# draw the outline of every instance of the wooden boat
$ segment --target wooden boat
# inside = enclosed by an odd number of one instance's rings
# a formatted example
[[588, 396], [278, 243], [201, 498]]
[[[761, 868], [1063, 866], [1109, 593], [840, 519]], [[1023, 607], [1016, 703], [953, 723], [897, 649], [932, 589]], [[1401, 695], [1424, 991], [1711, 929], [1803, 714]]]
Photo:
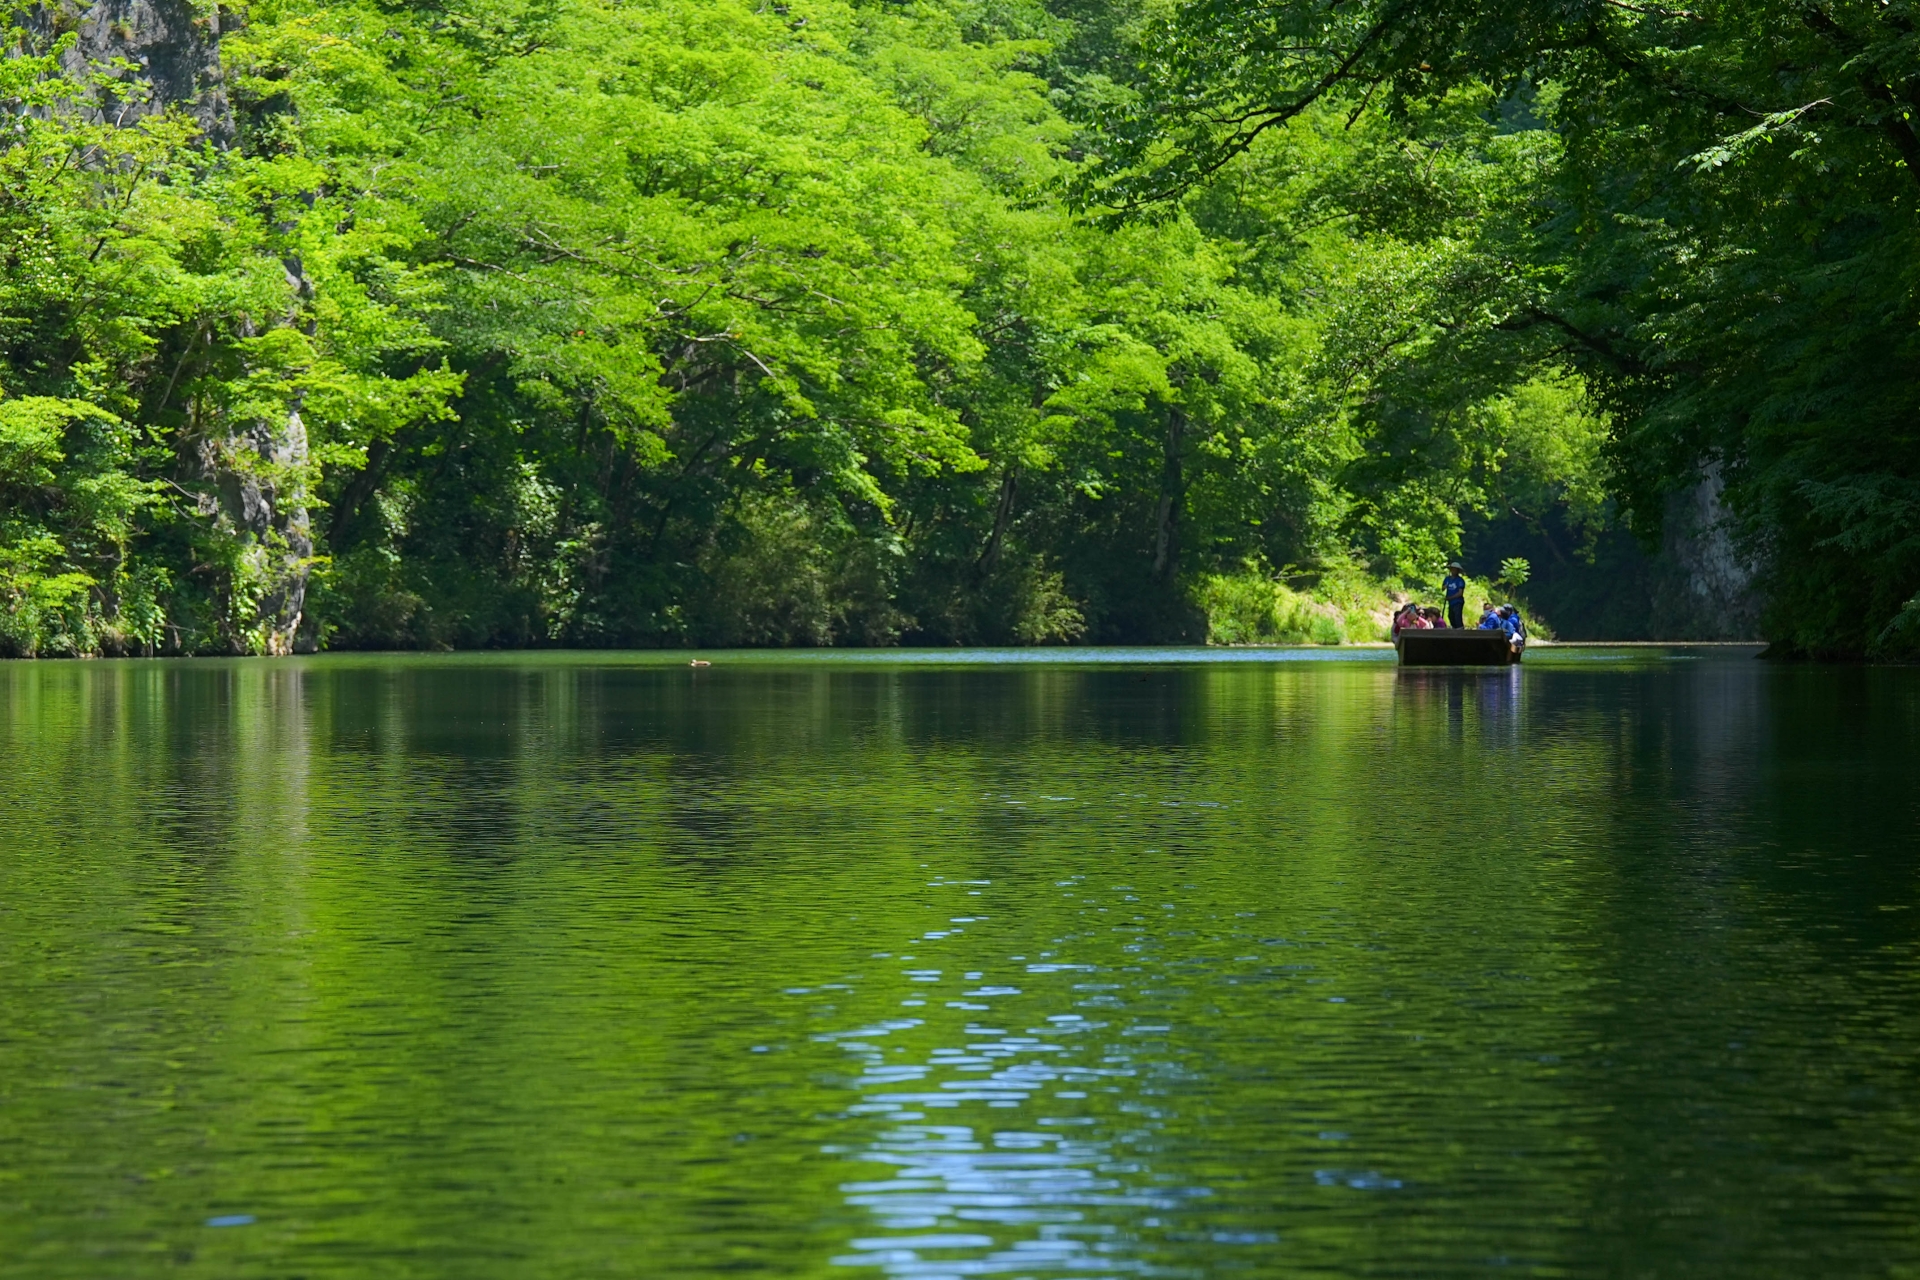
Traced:
[[1509, 637], [1504, 631], [1492, 630], [1439, 628], [1403, 630], [1394, 641], [1401, 665], [1454, 665], [1499, 666], [1518, 664], [1522, 658], [1525, 642], [1524, 637]]

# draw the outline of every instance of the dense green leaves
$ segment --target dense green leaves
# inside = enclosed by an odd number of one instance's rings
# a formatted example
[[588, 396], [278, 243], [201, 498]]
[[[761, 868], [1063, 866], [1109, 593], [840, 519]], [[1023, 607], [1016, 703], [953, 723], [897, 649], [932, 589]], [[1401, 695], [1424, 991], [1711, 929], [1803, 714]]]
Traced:
[[[1608, 527], [1598, 443], [1606, 424], [1561, 330], [1529, 322], [1565, 274], [1530, 257], [1564, 145], [1471, 86], [1390, 111], [1310, 101], [1245, 156], [1219, 151], [1216, 177], [1152, 222], [1105, 225], [1075, 217], [1061, 192], [1131, 181], [1084, 120], [1138, 124], [1155, 88], [1139, 55], [1165, 32], [1127, 4], [544, 0], [416, 5], [270, 0], [222, 44], [236, 146], [214, 147], [185, 114], [147, 113], [131, 128], [90, 123], [91, 89], [43, 59], [8, 63], [19, 124], [5, 150], [12, 262], [0, 301], [0, 401], [34, 476], [7, 499], [13, 651], [266, 650], [318, 645], [938, 643], [1205, 637], [1221, 580], [1427, 581], [1475, 530], [1513, 509], [1569, 527]], [[1334, 609], [1352, 633], [1379, 581]]]
[[[1459, 376], [1445, 366], [1483, 349], [1493, 361], [1581, 370], [1613, 416], [1613, 484], [1643, 534], [1656, 537], [1663, 514], [1692, 490], [1723, 486], [1744, 557], [1761, 571], [1770, 596], [1769, 632], [1790, 651], [1852, 654], [1910, 647], [1920, 560], [1912, 517], [1920, 500], [1913, 343], [1920, 320], [1913, 272], [1920, 152], [1911, 117], [1920, 106], [1914, 6], [1907, 3], [1632, 5], [1603, 0], [1259, 5], [1241, 0], [1198, 0], [1158, 11], [1139, 41], [1128, 94], [1100, 105], [1106, 151], [1078, 188], [1084, 204], [1162, 209], [1210, 175], [1259, 158], [1263, 138], [1297, 131], [1318, 112], [1382, 113], [1439, 156], [1462, 136], [1446, 105], [1479, 94], [1490, 126], [1552, 138], [1507, 216], [1488, 218], [1461, 238], [1463, 276], [1445, 285], [1445, 305], [1415, 300], [1406, 308], [1446, 334], [1421, 374], [1452, 386]], [[1382, 183], [1394, 217], [1418, 217], [1425, 190]], [[1436, 208], [1476, 183], [1449, 176], [1433, 183]]]

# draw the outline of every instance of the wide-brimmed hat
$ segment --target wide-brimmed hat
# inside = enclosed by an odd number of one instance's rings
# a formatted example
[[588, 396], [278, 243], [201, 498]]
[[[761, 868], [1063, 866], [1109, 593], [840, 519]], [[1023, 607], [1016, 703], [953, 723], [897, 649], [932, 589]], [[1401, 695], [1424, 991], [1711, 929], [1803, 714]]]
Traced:
[[1448, 562], [1447, 568], [1451, 570], [1460, 570], [1463, 566], [1457, 560]]

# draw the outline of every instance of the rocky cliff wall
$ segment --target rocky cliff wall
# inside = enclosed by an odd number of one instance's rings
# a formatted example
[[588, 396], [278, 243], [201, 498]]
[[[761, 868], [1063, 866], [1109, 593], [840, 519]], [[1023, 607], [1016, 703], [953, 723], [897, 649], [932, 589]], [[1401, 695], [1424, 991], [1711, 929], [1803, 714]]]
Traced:
[[1669, 498], [1665, 514], [1662, 551], [1654, 560], [1653, 633], [1661, 638], [1732, 640], [1759, 639], [1761, 602], [1757, 587], [1757, 567], [1740, 550], [1733, 539], [1729, 514], [1722, 505], [1723, 483], [1717, 468], [1710, 468], [1698, 484]]
[[[195, 497], [210, 530], [236, 544], [235, 569], [226, 588], [236, 649], [282, 653], [312, 645], [311, 630], [303, 630], [305, 594], [313, 553], [308, 504], [311, 459], [297, 396], [283, 417], [210, 421], [176, 438], [175, 484]], [[58, 0], [22, 14], [28, 33], [47, 47], [69, 32], [78, 38], [63, 56], [63, 69], [78, 82], [106, 76], [81, 102], [98, 119], [121, 128], [173, 107], [183, 109], [197, 121], [204, 137], [223, 149], [232, 147], [236, 132], [220, 64], [221, 11], [186, 0], [98, 0], [89, 6]], [[307, 327], [303, 309], [314, 293], [297, 256], [282, 256], [288, 288], [285, 313], [276, 323]], [[257, 316], [208, 317], [242, 340], [256, 336]]]
[[1722, 482], [1711, 473], [1695, 485], [1671, 496], [1665, 506], [1661, 544], [1651, 551], [1618, 522], [1583, 548], [1584, 531], [1569, 527], [1557, 511], [1532, 521], [1519, 515], [1467, 527], [1464, 549], [1470, 571], [1491, 579], [1504, 558], [1528, 558], [1534, 571], [1523, 596], [1563, 640], [1754, 640], [1760, 638], [1761, 603], [1754, 566], [1739, 548], [1721, 500]]
[[[62, 34], [75, 31], [79, 39], [62, 60], [67, 73], [81, 78], [90, 70], [126, 84], [124, 91], [108, 87], [96, 97], [95, 108], [101, 118], [121, 125], [177, 104], [189, 111], [216, 146], [230, 145], [235, 131], [221, 71], [219, 47], [222, 13], [216, 4], [196, 4], [189, 0], [98, 0], [89, 6], [58, 0], [22, 11], [18, 17], [30, 34], [49, 45]], [[113, 69], [114, 60], [124, 60], [132, 69]]]

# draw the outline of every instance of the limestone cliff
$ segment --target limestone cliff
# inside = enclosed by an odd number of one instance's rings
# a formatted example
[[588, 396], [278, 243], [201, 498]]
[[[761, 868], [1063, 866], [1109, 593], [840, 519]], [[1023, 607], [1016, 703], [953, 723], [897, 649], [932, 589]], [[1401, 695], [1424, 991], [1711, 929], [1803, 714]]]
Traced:
[[1757, 639], [1759, 635], [1760, 597], [1756, 587], [1757, 567], [1740, 551], [1733, 538], [1729, 514], [1722, 505], [1723, 482], [1717, 468], [1710, 468], [1696, 485], [1669, 498], [1663, 524], [1663, 545], [1654, 565], [1653, 630], [1659, 638], [1731, 640]]
[[[311, 464], [307, 435], [295, 400], [282, 421], [224, 421], [178, 443], [180, 485], [196, 494], [201, 515], [234, 545], [233, 567], [221, 592], [226, 602], [225, 640], [234, 650], [282, 653], [311, 646], [312, 634], [302, 629], [304, 600], [313, 553], [308, 496]], [[90, 110], [98, 120], [125, 128], [148, 115], [177, 107], [195, 118], [204, 137], [222, 150], [232, 146], [237, 132], [222, 73], [220, 50], [222, 17], [218, 4], [178, 0], [98, 0], [89, 6], [58, 0], [26, 10], [20, 17], [31, 36], [49, 44], [70, 31], [78, 38], [62, 59], [65, 71], [77, 79], [105, 75], [110, 81], [92, 94]], [[314, 291], [296, 256], [283, 260], [289, 290], [283, 324], [302, 324], [302, 308]], [[235, 336], [254, 337], [255, 320], [238, 316]]]
[[[93, 69], [129, 83], [126, 93], [103, 93], [96, 102], [100, 117], [121, 125], [176, 104], [187, 110], [216, 145], [229, 145], [235, 132], [224, 86], [218, 50], [222, 17], [217, 4], [197, 5], [190, 0], [99, 0], [89, 6], [58, 0], [54, 3], [36, 5], [20, 14], [27, 31], [49, 43], [63, 33], [75, 32], [79, 38], [62, 62], [70, 75], [81, 76]], [[116, 59], [131, 64], [131, 70], [109, 70]]]

